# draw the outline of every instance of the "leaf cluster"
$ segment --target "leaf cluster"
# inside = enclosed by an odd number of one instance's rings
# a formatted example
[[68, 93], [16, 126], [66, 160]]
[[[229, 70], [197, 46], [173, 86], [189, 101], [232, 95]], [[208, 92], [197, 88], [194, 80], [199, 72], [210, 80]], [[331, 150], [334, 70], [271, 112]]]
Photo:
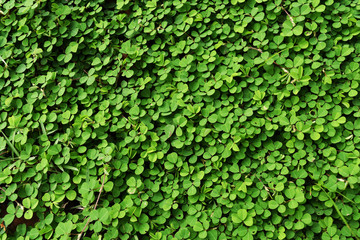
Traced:
[[0, 194], [2, 239], [72, 239], [82, 235], [83, 239], [278, 239], [360, 239], [360, 166], [360, 101], [358, 97], [360, 72], [360, 5], [357, 1], [253, 0], [156, 1], [102, 0], [86, 1], [0, 0]]

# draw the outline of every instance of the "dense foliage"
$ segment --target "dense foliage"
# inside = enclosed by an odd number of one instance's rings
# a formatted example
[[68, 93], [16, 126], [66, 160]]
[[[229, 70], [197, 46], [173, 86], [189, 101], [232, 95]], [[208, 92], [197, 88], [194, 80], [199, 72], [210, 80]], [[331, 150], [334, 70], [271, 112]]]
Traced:
[[164, 1], [96, 0], [92, 1], [70, 0], [0, 0], [0, 169], [1, 239], [254, 239], [359, 239], [360, 235], [360, 104], [359, 93], [360, 67], [360, 1], [309, 0], [286, 1], [276, 0], [182, 0]]

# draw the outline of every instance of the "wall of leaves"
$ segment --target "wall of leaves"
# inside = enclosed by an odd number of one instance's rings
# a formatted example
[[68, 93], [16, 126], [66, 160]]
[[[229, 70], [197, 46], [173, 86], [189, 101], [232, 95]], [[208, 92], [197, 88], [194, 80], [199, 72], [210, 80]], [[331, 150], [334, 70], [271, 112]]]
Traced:
[[0, 192], [1, 218], [0, 239], [139, 239], [143, 240], [190, 239], [360, 239], [360, 197], [360, 106], [359, 94], [360, 67], [360, 1], [308, 0], [188, 0], [159, 1], [101, 0], [88, 1], [74, 0], [0, 0]]

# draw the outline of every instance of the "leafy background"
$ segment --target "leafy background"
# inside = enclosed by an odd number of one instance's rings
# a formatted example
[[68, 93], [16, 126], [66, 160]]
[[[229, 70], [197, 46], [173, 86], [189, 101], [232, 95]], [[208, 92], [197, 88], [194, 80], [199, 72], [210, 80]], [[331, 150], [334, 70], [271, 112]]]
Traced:
[[356, 1], [310, 0], [287, 1], [247, 0], [162, 1], [98, 0], [90, 1], [0, 0], [0, 167], [1, 239], [284, 239], [359, 239], [360, 172], [360, 101], [358, 97], [360, 73], [360, 3]]

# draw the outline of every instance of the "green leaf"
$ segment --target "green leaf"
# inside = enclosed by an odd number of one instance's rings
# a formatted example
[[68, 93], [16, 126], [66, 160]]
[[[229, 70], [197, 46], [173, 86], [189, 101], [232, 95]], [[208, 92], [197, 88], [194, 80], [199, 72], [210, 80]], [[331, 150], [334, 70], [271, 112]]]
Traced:
[[311, 139], [315, 141], [320, 139], [321, 135], [317, 132], [313, 131], [313, 133], [312, 131], [310, 135]]
[[199, 232], [203, 231], [204, 229], [203, 225], [199, 222], [197, 220], [193, 226], [194, 231]]
[[2, 47], [6, 45], [7, 41], [6, 37], [2, 36], [0, 36], [0, 47]]
[[298, 205], [298, 202], [294, 200], [290, 200], [290, 203], [289, 201], [288, 205], [290, 209], [294, 209], [298, 207], [299, 203]]
[[294, 35], [299, 36], [301, 35], [303, 31], [303, 27], [299, 25], [298, 25], [296, 26], [295, 26], [293, 30], [292, 30], [294, 34]]
[[100, 58], [96, 57], [97, 58], [94, 58], [91, 65], [94, 66], [100, 65], [101, 63], [101, 62]]
[[197, 69], [199, 72], [206, 72], [208, 69], [207, 65], [205, 65], [207, 64], [203, 62], [198, 64]]
[[250, 108], [249, 108], [245, 110], [244, 113], [245, 116], [249, 117], [253, 115], [253, 110]]
[[55, 229], [55, 237], [57, 237], [65, 235], [65, 236], [69, 235], [69, 234], [72, 230], [73, 225], [72, 221], [68, 220], [70, 221], [62, 222], [60, 222]]
[[30, 239], [36, 239], [39, 235], [39, 230], [35, 228], [33, 228], [29, 231], [29, 235]]
[[325, 5], [320, 5], [316, 7], [315, 11], [318, 12], [324, 12], [326, 8]]
[[9, 126], [9, 128], [17, 128], [19, 125], [21, 121], [22, 117], [23, 116], [19, 116], [19, 115], [17, 116], [12, 116], [8, 118]]
[[60, 144], [56, 144], [54, 145], [49, 147], [48, 152], [48, 154], [54, 156], [52, 155], [56, 155], [60, 153], [62, 149]]
[[177, 163], [178, 159], [178, 154], [175, 152], [171, 153], [167, 156], [168, 161], [169, 161], [174, 164]]
[[210, 230], [208, 233], [208, 239], [211, 240], [217, 240], [218, 238], [218, 231], [216, 230]]
[[252, 98], [256, 101], [260, 101], [265, 97], [265, 93], [260, 91], [261, 90], [257, 90], [254, 92], [254, 97]]
[[75, 200], [77, 194], [76, 193], [74, 190], [68, 190], [70, 191], [66, 191], [66, 197], [71, 201]]
[[359, 92], [353, 89], [351, 90], [350, 90], [348, 94], [350, 96], [348, 97], [353, 97], [357, 96], [358, 93]]
[[21, 73], [25, 72], [26, 68], [27, 69], [25, 64], [21, 64], [17, 67], [16, 71], [17, 73]]
[[71, 42], [69, 46], [70, 46], [70, 51], [74, 53], [76, 53], [79, 45], [77, 42]]
[[277, 202], [274, 200], [270, 200], [268, 204], [270, 209], [275, 209], [279, 206], [278, 202]]
[[310, 214], [309, 213], [305, 213], [307, 214], [304, 214], [301, 220], [302, 220], [302, 222], [308, 225], [310, 225], [312, 221], [312, 218]]
[[297, 55], [294, 59], [294, 67], [298, 67], [302, 65], [304, 62], [304, 60], [303, 56], [301, 56]]
[[64, 62], [67, 63], [71, 60], [73, 55], [70, 53], [69, 53], [65, 55]]
[[244, 224], [249, 227], [251, 227], [252, 226], [254, 222], [252, 217], [250, 216], [246, 216], [248, 217], [244, 220]]
[[164, 131], [165, 135], [165, 139], [163, 140], [165, 140], [171, 137], [174, 132], [175, 128], [175, 126], [173, 125], [166, 125]]
[[190, 196], [192, 196], [196, 194], [197, 192], [196, 187], [194, 185], [190, 185], [192, 186], [188, 189], [187, 194]]
[[136, 179], [134, 177], [130, 177], [126, 182], [126, 184], [130, 187], [136, 187]]
[[130, 109], [129, 114], [134, 115], [139, 115], [140, 114], [140, 110], [139, 106], [136, 105]]
[[236, 223], [241, 223], [243, 220], [240, 218], [241, 217], [236, 214], [233, 214], [231, 217], [233, 222]]
[[238, 217], [242, 220], [240, 221], [244, 221], [247, 217], [248, 213], [247, 215], [247, 210], [245, 209], [241, 209], [237, 211], [237, 213]]
[[286, 116], [279, 116], [279, 121], [280, 125], [286, 126], [290, 124], [290, 123]]

